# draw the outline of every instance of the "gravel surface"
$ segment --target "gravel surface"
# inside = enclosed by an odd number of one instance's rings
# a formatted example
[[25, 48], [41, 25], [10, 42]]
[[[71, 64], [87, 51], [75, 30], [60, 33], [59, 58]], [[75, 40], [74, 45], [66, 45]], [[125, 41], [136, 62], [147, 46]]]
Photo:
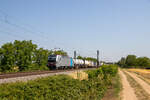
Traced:
[[[50, 73], [37, 75], [25, 76], [21, 77], [9, 78], [4, 79], [0, 79], [0, 84], [4, 83], [8, 83], [13, 82], [21, 81], [25, 82], [29, 80], [33, 80], [37, 78], [40, 78], [54, 75], [65, 74], [69, 74], [75, 71], [64, 71], [64, 72]], [[83, 69], [82, 68], [82, 70], [83, 70]], [[84, 70], [85, 70], [85, 69], [84, 68]]]

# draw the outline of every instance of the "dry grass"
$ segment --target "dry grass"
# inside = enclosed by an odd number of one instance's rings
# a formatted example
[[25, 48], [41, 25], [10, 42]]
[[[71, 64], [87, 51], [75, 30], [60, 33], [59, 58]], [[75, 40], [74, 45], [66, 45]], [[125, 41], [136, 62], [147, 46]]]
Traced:
[[88, 80], [88, 74], [82, 71], [76, 71], [68, 75], [75, 79], [83, 80], [85, 80], [83, 79]]
[[142, 76], [143, 77], [143, 81], [144, 80], [148, 83], [150, 84], [150, 70], [144, 69], [128, 69], [128, 71], [136, 73], [138, 75]]
[[130, 71], [142, 73], [146, 74], [150, 74], [150, 70], [146, 69], [127, 69]]
[[129, 75], [125, 72], [124, 72], [127, 77], [127, 79], [129, 82], [129, 83], [134, 90], [136, 95], [138, 99], [139, 100], [150, 100], [150, 95], [142, 88], [143, 87], [139, 85], [141, 84], [139, 84]]

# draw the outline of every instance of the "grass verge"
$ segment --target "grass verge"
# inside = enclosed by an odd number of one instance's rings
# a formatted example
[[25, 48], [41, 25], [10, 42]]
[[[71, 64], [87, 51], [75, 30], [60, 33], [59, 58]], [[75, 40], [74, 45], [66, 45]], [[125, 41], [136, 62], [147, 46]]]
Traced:
[[121, 100], [120, 93], [121, 89], [122, 91], [122, 87], [121, 80], [119, 74], [116, 75], [116, 76], [112, 78], [112, 83], [108, 88], [102, 100]]

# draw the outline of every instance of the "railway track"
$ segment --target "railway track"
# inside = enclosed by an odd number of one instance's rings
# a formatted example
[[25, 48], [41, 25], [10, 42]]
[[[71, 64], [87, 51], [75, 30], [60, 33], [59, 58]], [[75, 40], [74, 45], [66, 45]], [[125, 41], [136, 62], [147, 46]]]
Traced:
[[44, 77], [56, 75], [61, 74], [69, 74], [75, 71], [84, 70], [88, 70], [90, 69], [91, 70], [96, 68], [85, 68], [87, 69], [83, 68], [81, 69], [75, 69], [61, 70], [57, 70], [47, 71], [43, 71], [29, 72], [22, 72], [12, 73], [4, 74], [0, 74], [0, 84], [10, 83], [19, 82], [19, 81], [22, 82], [26, 82], [30, 80], [35, 80], [35, 79]]
[[94, 69], [92, 68], [85, 68], [87, 69], [83, 68], [85, 69], [81, 68], [79, 69], [72, 69], [60, 70], [56, 70], [46, 71], [42, 71], [28, 72], [22, 72], [10, 73], [4, 74], [0, 74], [0, 79], [6, 79], [11, 78], [22, 77], [26, 76], [39, 75], [45, 74], [54, 73], [66, 72], [79, 70], [83, 70]]

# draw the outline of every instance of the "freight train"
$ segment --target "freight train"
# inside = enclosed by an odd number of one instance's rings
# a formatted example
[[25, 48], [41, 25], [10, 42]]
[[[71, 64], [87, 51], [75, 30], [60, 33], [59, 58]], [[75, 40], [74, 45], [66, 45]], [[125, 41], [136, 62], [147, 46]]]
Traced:
[[68, 56], [58, 55], [49, 55], [48, 58], [48, 62], [47, 66], [51, 69], [60, 69], [75, 68], [83, 68], [96, 67], [97, 63], [93, 61], [78, 59], [74, 59]]

